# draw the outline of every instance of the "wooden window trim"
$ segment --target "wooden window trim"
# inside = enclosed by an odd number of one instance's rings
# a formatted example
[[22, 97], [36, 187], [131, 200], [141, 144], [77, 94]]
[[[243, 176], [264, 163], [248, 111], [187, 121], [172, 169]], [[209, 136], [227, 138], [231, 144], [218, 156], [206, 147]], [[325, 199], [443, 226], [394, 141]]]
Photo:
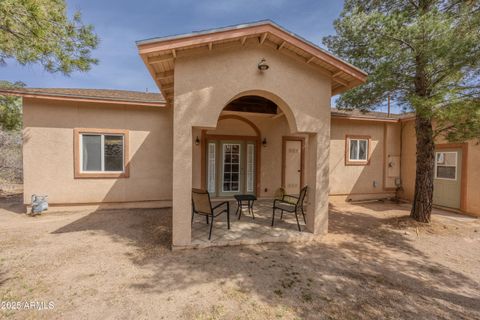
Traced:
[[[365, 166], [370, 165], [371, 151], [372, 150], [371, 145], [371, 136], [365, 135], [346, 135], [345, 138], [345, 154], [344, 152], [345, 160], [345, 166]], [[367, 140], [368, 145], [367, 146], [367, 160], [363, 160], [353, 161], [350, 160], [350, 149], [349, 142], [352, 138], [353, 140], [358, 139]]]
[[[74, 131], [74, 179], [101, 179], [124, 178], [129, 178], [130, 169], [129, 156], [129, 130], [111, 129], [85, 128], [75, 128]], [[116, 135], [123, 135], [124, 139], [124, 171], [120, 173], [97, 172], [93, 173], [82, 172], [80, 169], [81, 168], [80, 149], [80, 134], [101, 134], [106, 135], [111, 134]]]

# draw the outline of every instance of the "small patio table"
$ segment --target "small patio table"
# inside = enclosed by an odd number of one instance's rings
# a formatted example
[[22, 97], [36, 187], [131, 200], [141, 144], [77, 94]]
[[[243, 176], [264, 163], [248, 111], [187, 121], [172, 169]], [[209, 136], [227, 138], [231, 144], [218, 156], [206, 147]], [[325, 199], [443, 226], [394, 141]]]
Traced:
[[247, 194], [241, 194], [237, 195], [234, 195], [234, 197], [237, 201], [237, 207], [236, 214], [238, 214], [238, 220], [240, 220], [242, 212], [242, 208], [246, 206], [253, 219], [255, 219], [253, 208], [254, 201], [258, 199], [256, 197], [255, 195]]

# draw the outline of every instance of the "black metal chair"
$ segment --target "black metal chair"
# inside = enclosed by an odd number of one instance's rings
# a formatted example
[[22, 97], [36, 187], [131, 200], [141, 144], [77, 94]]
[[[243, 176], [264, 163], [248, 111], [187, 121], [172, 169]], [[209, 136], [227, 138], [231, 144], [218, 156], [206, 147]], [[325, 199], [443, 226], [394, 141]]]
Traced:
[[302, 231], [299, 223], [298, 214], [299, 210], [303, 216], [304, 221], [306, 224], [305, 212], [304, 214], [303, 203], [306, 195], [307, 189], [307, 185], [301, 189], [299, 196], [289, 195], [284, 194], [281, 199], [275, 199], [273, 204], [273, 208], [272, 221], [271, 225], [274, 226], [274, 222], [276, 210], [277, 209], [281, 210], [281, 220], [283, 217], [283, 213], [284, 211], [292, 213], [295, 213], [297, 224], [299, 231]]
[[[207, 190], [199, 189], [192, 188], [192, 222], [193, 224], [194, 214], [205, 215], [207, 224], [209, 223], [209, 217], [211, 218], [209, 235], [208, 239], [211, 239], [212, 230], [214, 222], [214, 218], [220, 215], [225, 212], [227, 213], [227, 225], [230, 230], [230, 209], [229, 202], [227, 201], [222, 202], [213, 207], [211, 203], [210, 196]], [[215, 210], [221, 210], [216, 212]], [[221, 207], [226, 205], [226, 207]]]

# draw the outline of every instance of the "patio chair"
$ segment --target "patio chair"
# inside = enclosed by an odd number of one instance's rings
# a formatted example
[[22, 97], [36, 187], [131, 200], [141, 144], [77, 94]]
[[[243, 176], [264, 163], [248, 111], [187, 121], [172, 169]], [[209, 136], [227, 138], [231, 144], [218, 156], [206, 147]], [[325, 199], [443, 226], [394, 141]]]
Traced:
[[209, 235], [208, 239], [211, 239], [212, 230], [214, 222], [214, 218], [226, 212], [227, 214], [227, 226], [230, 230], [230, 213], [229, 202], [227, 201], [222, 202], [213, 207], [212, 206], [209, 193], [207, 190], [199, 189], [192, 188], [192, 222], [193, 224], [194, 214], [204, 215], [206, 217], [207, 225], [209, 222], [209, 217], [211, 218]]
[[302, 188], [298, 197], [297, 196], [284, 194], [281, 199], [275, 199], [273, 205], [272, 223], [271, 224], [272, 228], [274, 226], [274, 222], [276, 210], [277, 209], [281, 210], [281, 220], [283, 217], [283, 213], [284, 211], [292, 213], [295, 213], [297, 224], [299, 231], [302, 231], [299, 223], [298, 214], [300, 210], [303, 217], [304, 222], [306, 223], [305, 212], [304, 214], [303, 204], [306, 194], [307, 190], [307, 186]]

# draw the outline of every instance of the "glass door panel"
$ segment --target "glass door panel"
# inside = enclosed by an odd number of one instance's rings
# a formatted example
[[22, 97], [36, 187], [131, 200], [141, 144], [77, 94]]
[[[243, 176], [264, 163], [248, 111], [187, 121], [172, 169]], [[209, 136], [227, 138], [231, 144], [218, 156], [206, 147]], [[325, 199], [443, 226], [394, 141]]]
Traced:
[[252, 141], [226, 140], [208, 140], [206, 148], [206, 187], [212, 197], [231, 197], [236, 194], [256, 194], [256, 143]]
[[222, 143], [223, 167], [222, 183], [221, 184], [223, 193], [239, 193], [241, 189], [241, 148], [241, 143]]

